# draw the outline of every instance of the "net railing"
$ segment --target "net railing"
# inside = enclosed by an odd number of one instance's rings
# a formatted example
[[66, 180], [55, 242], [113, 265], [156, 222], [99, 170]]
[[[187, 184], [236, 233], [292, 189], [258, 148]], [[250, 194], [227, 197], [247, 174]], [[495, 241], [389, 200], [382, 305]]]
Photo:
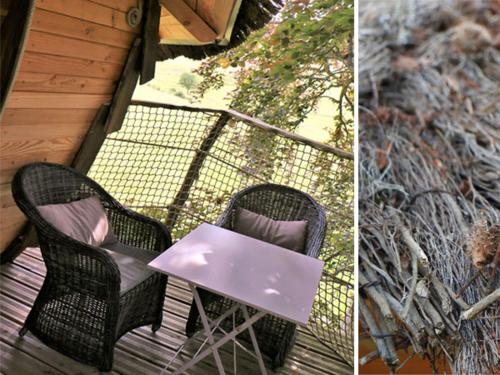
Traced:
[[318, 340], [352, 366], [353, 355], [353, 159], [349, 154], [274, 127], [233, 111], [222, 111], [144, 102], [132, 102], [120, 130], [108, 135], [88, 174], [97, 181], [118, 200], [133, 210], [158, 219], [168, 226], [175, 240], [183, 237], [202, 222], [214, 223], [223, 211], [232, 195], [246, 187], [261, 183], [275, 183], [289, 186], [310, 194], [326, 209], [328, 225], [327, 234], [320, 258], [325, 261], [325, 269], [316, 298], [308, 329]]

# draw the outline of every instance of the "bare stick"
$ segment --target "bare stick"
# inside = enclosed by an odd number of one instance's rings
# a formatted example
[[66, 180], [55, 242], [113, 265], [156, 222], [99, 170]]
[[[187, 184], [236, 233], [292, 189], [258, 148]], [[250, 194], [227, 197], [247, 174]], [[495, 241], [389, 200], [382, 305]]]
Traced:
[[359, 281], [360, 287], [364, 288], [366, 292], [379, 308], [387, 324], [390, 333], [396, 333], [396, 326], [395, 319], [392, 313], [388, 303], [386, 299], [383, 294], [379, 293], [375, 286], [375, 280], [368, 280], [360, 271], [359, 276]]
[[500, 300], [500, 288], [494, 291], [490, 294], [482, 299], [471, 307], [470, 309], [463, 312], [462, 315], [462, 319], [467, 320], [473, 319], [476, 316], [481, 312], [494, 303]]
[[465, 284], [459, 289], [455, 295], [456, 298], [460, 297], [465, 290], [471, 285], [473, 281], [477, 279], [477, 277], [481, 275], [481, 270], [477, 270], [473, 275], [473, 276], [469, 278]]
[[374, 360], [380, 357], [378, 350], [375, 350], [365, 355], [359, 359], [359, 363], [361, 366], [365, 365]]
[[409, 230], [404, 226], [400, 226], [400, 230], [404, 241], [412, 253], [412, 255], [416, 257], [418, 262], [418, 265], [428, 272], [429, 269], [429, 261], [427, 256], [425, 253], [414, 239], [411, 234]]
[[412, 304], [413, 299], [415, 295], [418, 276], [418, 260], [416, 256], [412, 253], [411, 252], [412, 260], [412, 278], [411, 283], [410, 290], [407, 296], [402, 314], [403, 317], [406, 317]]

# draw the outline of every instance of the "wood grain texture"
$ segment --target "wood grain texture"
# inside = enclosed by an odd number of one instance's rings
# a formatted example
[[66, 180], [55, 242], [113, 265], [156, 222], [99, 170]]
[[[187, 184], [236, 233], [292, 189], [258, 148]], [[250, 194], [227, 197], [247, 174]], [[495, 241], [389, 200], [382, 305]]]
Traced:
[[70, 125], [75, 124], [90, 124], [95, 115], [97, 108], [93, 111], [86, 109], [25, 109], [21, 110], [15, 109], [7, 109], [4, 114], [2, 121], [2, 130], [10, 126], [35, 126], [41, 124], [53, 124], [56, 126], [60, 124]]
[[109, 103], [113, 95], [83, 94], [44, 93], [15, 91], [9, 96], [7, 103], [7, 108], [38, 108], [42, 109], [51, 108], [64, 108], [87, 109], [94, 109], [105, 103]]
[[206, 43], [216, 40], [217, 34], [210, 25], [205, 22], [193, 9], [182, 0], [160, 0], [161, 4], [176, 18], [180, 21], [180, 22], [197, 40]]
[[11, 160], [19, 158], [19, 155], [25, 155], [42, 153], [51, 154], [63, 151], [71, 151], [80, 145], [83, 137], [73, 137], [60, 137], [36, 139], [23, 139], [12, 141], [3, 141], [0, 148], [0, 161], [4, 164], [8, 165]]
[[14, 207], [17, 205], [16, 204], [12, 196], [11, 188], [11, 184], [0, 184], [0, 206], [2, 209], [10, 207]]
[[31, 29], [47, 33], [56, 33], [59, 35], [114, 47], [128, 48], [135, 35], [132, 33], [101, 25], [91, 22], [60, 14], [41, 9], [37, 9], [33, 17]]
[[18, 209], [12, 196], [10, 183], [0, 185], [0, 202], [2, 214], [0, 217], [0, 245], [2, 249], [6, 247], [12, 238], [19, 232], [26, 222], [26, 216]]
[[[188, 11], [187, 7], [191, 9], [215, 34], [214, 39], [223, 39], [235, 6], [236, 0], [193, 0], [189, 1], [185, 0], [178, 0], [186, 4], [181, 6], [182, 9], [180, 13], [175, 7], [180, 7], [175, 1], [170, 5], [162, 8], [160, 23], [160, 38], [164, 43], [179, 44], [200, 44], [200, 40], [190, 31], [191, 23], [190, 19], [194, 16], [187, 16]], [[174, 9], [174, 14], [171, 13], [169, 9]]]
[[107, 26], [137, 34], [140, 33], [140, 26], [133, 28], [129, 26], [126, 20], [126, 13], [119, 10], [118, 4], [121, 0], [115, 0], [115, 7], [104, 6], [94, 1], [84, 0], [37, 0], [37, 8], [51, 11], [55, 13], [59, 13], [80, 19]]
[[[1, 362], [5, 364], [5, 367], [10, 368], [14, 372], [18, 374], [29, 374], [35, 367], [42, 374], [58, 375], [63, 373], [40, 361], [35, 360], [28, 354], [21, 351], [18, 356], [10, 354], [7, 348], [9, 348], [8, 344], [1, 342], [0, 344]], [[7, 330], [13, 325], [9, 326], [7, 322], [6, 323], [2, 317], [2, 334], [6, 336], [10, 336], [14, 337], [15, 332]]]
[[74, 124], [56, 123], [34, 124], [26, 124], [14, 126], [3, 126], [0, 131], [2, 142], [2, 148], [4, 143], [13, 142], [22, 142], [27, 140], [27, 134], [33, 133], [33, 137], [30, 138], [30, 141], [41, 140], [46, 138], [46, 135], [50, 135], [50, 139], [60, 139], [76, 137], [77, 138], [83, 138], [88, 130], [90, 123], [82, 122]]
[[108, 7], [112, 9], [116, 9], [124, 13], [128, 12], [130, 8], [135, 7], [137, 7], [139, 1], [135, 0], [122, 0], [118, 1], [114, 0], [90, 0], [91, 2], [102, 5]]
[[22, 213], [17, 207], [13, 207], [9, 209], [2, 209], [2, 212], [5, 212], [5, 216], [2, 215], [2, 218], [0, 218], [0, 249], [5, 249], [21, 230], [23, 228], [27, 221], [26, 217]]
[[93, 60], [44, 54], [26, 51], [23, 60], [21, 64], [20, 71], [60, 74], [109, 79], [116, 80], [120, 77], [122, 65], [118, 64], [102, 62]]
[[[126, 11], [137, 4], [137, 0], [37, 0], [31, 29], [18, 74], [1, 120], [0, 137], [0, 183], [9, 186], [15, 172], [22, 166], [32, 162], [45, 161], [69, 165], [73, 159], [83, 140], [98, 109], [103, 104], [111, 102], [132, 42], [141, 30], [140, 26], [133, 29], [126, 22]], [[9, 218], [0, 224], [2, 231], [1, 252], [25, 224], [25, 218], [13, 204], [12, 199], [4, 191], [0, 197], [0, 216]]]
[[[47, 162], [58, 163], [68, 165], [73, 158], [76, 150], [66, 150], [62, 149], [52, 153], [47, 151], [47, 149], [43, 149], [42, 151], [28, 153], [26, 154], [16, 154], [13, 158], [2, 160], [0, 164], [0, 183], [10, 183], [16, 171], [21, 167], [30, 163], [37, 162]], [[3, 212], [0, 216], [4, 215]]]
[[186, 44], [191, 43], [195, 44], [199, 42], [181, 23], [181, 22], [166, 10], [162, 7], [163, 12], [160, 18], [160, 25], [159, 32], [160, 40], [165, 43], [182, 44]]
[[236, 0], [201, 0], [197, 2], [196, 12], [213, 28], [213, 30], [217, 33], [218, 37], [222, 37], [228, 24], [229, 19], [231, 15], [235, 1]]
[[51, 92], [56, 93], [74, 93], [97, 94], [112, 94], [116, 86], [115, 81], [97, 78], [83, 77], [59, 74], [27, 72], [21, 72], [16, 81], [14, 87], [14, 91]]
[[[5, 333], [3, 341], [8, 344], [6, 356], [16, 357], [16, 352], [21, 351], [30, 355], [25, 360], [35, 364], [39, 361], [57, 371], [74, 374], [97, 374], [96, 370], [72, 360], [48, 348], [28, 333], [23, 340], [17, 340], [17, 332], [29, 311], [43, 280], [45, 269], [39, 250], [34, 248], [28, 248], [12, 264], [2, 266], [0, 280], [3, 286], [0, 292], [0, 303], [3, 313], [2, 328]], [[120, 339], [115, 350], [113, 373], [120, 374], [158, 374], [175, 351], [176, 347], [185, 341], [184, 328], [192, 297], [185, 283], [169, 278], [164, 307], [164, 317], [162, 328], [153, 335], [148, 327], [140, 327]], [[336, 355], [318, 342], [305, 330], [299, 329], [296, 343], [283, 367], [276, 371], [275, 375], [329, 375], [334, 374], [343, 375], [352, 374], [353, 370], [341, 362]], [[259, 372], [254, 359], [238, 349], [238, 375], [255, 375]], [[196, 365], [189, 373], [193, 375], [203, 375], [217, 373], [213, 361], [210, 357]], [[222, 346], [220, 353], [227, 370], [232, 369], [232, 344]], [[0, 370], [8, 375], [15, 375], [10, 369], [2, 364]], [[183, 354], [188, 358], [197, 347], [184, 349]], [[25, 375], [39, 374], [35, 370]], [[178, 367], [180, 361], [175, 361], [173, 366]], [[9, 365], [16, 366], [11, 361]]]
[[26, 51], [35, 52], [53, 55], [94, 60], [92, 61], [110, 62], [122, 64], [127, 56], [127, 49], [119, 48], [76, 39], [69, 38], [62, 36], [31, 30], [26, 47]]

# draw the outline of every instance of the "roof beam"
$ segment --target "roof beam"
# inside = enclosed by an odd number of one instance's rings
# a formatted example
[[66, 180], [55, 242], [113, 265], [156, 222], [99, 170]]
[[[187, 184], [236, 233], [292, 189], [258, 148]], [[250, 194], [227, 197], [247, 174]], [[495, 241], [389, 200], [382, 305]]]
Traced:
[[198, 41], [205, 43], [215, 41], [217, 37], [217, 33], [192, 9], [182, 0], [160, 0], [161, 5], [167, 9]]

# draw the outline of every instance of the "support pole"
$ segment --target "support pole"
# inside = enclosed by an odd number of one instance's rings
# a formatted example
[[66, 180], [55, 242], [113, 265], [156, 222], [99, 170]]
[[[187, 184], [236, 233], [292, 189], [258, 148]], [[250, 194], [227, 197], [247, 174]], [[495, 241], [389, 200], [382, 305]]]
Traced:
[[188, 199], [192, 187], [199, 176], [199, 173], [208, 154], [211, 148], [215, 143], [228, 121], [230, 117], [229, 113], [223, 112], [217, 121], [201, 144], [194, 157], [190, 165], [182, 184], [173, 201], [169, 206], [166, 221], [166, 225], [169, 230], [172, 230], [175, 225], [179, 215], [180, 211]]

